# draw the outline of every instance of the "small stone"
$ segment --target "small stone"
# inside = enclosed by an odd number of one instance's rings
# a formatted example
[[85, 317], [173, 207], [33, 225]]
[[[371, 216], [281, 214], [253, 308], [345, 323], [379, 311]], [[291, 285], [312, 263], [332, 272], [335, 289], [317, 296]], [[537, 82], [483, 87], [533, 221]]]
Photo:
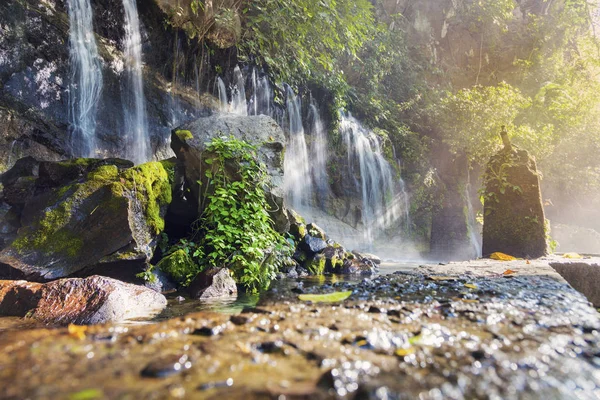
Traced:
[[234, 315], [230, 317], [230, 321], [235, 325], [243, 325], [247, 324], [250, 320], [250, 318], [246, 316], [242, 315]]
[[222, 331], [222, 327], [218, 326], [220, 327], [204, 327], [196, 329], [192, 332], [193, 335], [204, 336], [215, 336], [221, 333]]
[[187, 355], [168, 355], [159, 358], [151, 362], [140, 372], [143, 377], [154, 378], [163, 378], [180, 373], [185, 370], [191, 368], [192, 364], [189, 360]]

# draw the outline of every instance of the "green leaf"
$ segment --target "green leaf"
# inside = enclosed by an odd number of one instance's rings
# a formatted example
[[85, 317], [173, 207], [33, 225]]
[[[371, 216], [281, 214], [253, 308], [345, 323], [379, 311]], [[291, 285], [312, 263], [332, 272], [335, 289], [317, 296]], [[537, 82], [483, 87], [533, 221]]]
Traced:
[[298, 296], [299, 300], [304, 301], [309, 301], [317, 303], [317, 302], [328, 303], [340, 302], [348, 298], [352, 293], [352, 291], [346, 291], [344, 292], [336, 292], [325, 294], [303, 294]]

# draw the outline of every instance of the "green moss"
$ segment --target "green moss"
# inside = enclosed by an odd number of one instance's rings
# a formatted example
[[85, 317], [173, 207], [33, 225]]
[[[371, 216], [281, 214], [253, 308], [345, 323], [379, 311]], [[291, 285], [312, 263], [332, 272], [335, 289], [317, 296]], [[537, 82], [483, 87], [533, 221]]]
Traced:
[[90, 180], [109, 181], [114, 181], [117, 177], [119, 173], [117, 166], [113, 165], [104, 165], [97, 168], [88, 174], [87, 178]]
[[174, 175], [169, 173], [162, 162], [150, 162], [124, 171], [120, 176], [121, 189], [117, 186], [111, 188], [116, 195], [120, 192], [124, 195], [133, 196], [139, 201], [142, 206], [146, 218], [146, 222], [150, 229], [156, 234], [164, 230], [164, 220], [161, 216], [161, 208], [167, 206], [172, 201], [172, 182], [169, 177]]
[[325, 270], [326, 264], [326, 259], [323, 255], [319, 254], [318, 253], [311, 261], [307, 263], [307, 269], [312, 273], [316, 275], [322, 275]]
[[193, 139], [193, 137], [192, 133], [188, 130], [179, 130], [175, 132], [175, 135], [182, 141]]
[[72, 209], [72, 202], [65, 201], [59, 203], [56, 207], [46, 210], [35, 228], [17, 238], [12, 245], [17, 251], [22, 252], [32, 249], [37, 249], [48, 253], [59, 254], [73, 258], [78, 255], [83, 245], [82, 239], [72, 234], [69, 229], [65, 228], [71, 217]]
[[200, 268], [183, 249], [179, 249], [161, 260], [157, 265], [157, 268], [169, 275], [174, 281], [181, 285], [187, 286], [193, 277], [200, 272]]

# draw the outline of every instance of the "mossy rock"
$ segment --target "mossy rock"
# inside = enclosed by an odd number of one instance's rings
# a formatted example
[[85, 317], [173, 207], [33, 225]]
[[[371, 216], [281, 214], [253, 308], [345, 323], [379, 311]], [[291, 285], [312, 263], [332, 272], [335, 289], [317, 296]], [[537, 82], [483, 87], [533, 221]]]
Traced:
[[183, 249], [179, 249], [163, 258], [155, 267], [167, 274], [173, 281], [182, 286], [187, 286], [192, 278], [200, 272], [200, 268]]
[[321, 275], [325, 272], [326, 266], [326, 259], [324, 255], [322, 254], [316, 254], [311, 260], [305, 263], [305, 267], [309, 270], [309, 272], [315, 275]]
[[[138, 259], [143, 263], [153, 255], [154, 237], [164, 229], [164, 216], [171, 200], [172, 172], [168, 171], [163, 163], [152, 162], [121, 171], [122, 164], [100, 162], [84, 176], [59, 187], [47, 190], [27, 201], [21, 215], [21, 228], [16, 239], [0, 253], [0, 270], [7, 271], [8, 277], [22, 277], [38, 280], [54, 279], [68, 276], [95, 265], [102, 259], [130, 245], [139, 253]], [[81, 161], [79, 165], [89, 165], [88, 161]], [[46, 181], [39, 181], [35, 184], [46, 185]], [[77, 159], [70, 164], [78, 166]]]
[[535, 161], [526, 151], [513, 146], [506, 147], [497, 154], [493, 156], [487, 166], [484, 178], [485, 188], [484, 197], [483, 256], [496, 252], [500, 252], [521, 258], [537, 258], [547, 254], [545, 219], [539, 181], [539, 176]]

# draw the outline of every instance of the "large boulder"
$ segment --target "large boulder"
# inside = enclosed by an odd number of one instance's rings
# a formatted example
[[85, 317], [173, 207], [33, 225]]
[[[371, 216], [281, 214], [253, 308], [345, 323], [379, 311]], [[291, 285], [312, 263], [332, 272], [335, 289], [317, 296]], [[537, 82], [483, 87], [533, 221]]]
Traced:
[[0, 315], [9, 316], [28, 317], [48, 324], [98, 324], [112, 322], [120, 322], [128, 319], [150, 317], [160, 312], [167, 304], [166, 297], [152, 290], [139, 286], [125, 283], [109, 278], [98, 276], [93, 276], [83, 279], [79, 278], [63, 279], [44, 284], [24, 281], [0, 281]]
[[489, 255], [494, 252], [500, 252], [523, 258], [537, 258], [547, 254], [547, 249], [544, 212], [542, 204], [538, 173], [535, 161], [526, 151], [511, 145], [507, 140], [503, 149], [491, 158], [486, 168], [484, 179], [485, 188], [484, 197], [483, 256]]
[[[242, 116], [230, 114], [219, 114], [204, 118], [201, 118], [174, 131], [171, 140], [171, 146], [177, 157], [178, 161], [182, 163], [186, 182], [189, 186], [195, 199], [202, 199], [198, 182], [203, 182], [205, 178], [204, 174], [207, 167], [204, 161], [207, 156], [206, 151], [207, 146], [214, 138], [232, 136], [236, 139], [244, 141], [256, 147], [258, 151], [259, 161], [265, 164], [269, 180], [266, 189], [271, 208], [274, 210], [273, 221], [280, 221], [275, 228], [282, 233], [288, 227], [286, 218], [281, 218], [284, 212], [283, 203], [284, 192], [283, 187], [283, 159], [285, 139], [284, 133], [276, 122], [268, 116]], [[198, 202], [198, 210], [201, 214], [202, 201]]]
[[[173, 164], [166, 162], [151, 162], [134, 168], [122, 169], [127, 166], [122, 161], [104, 161], [79, 159], [60, 163], [66, 165], [50, 167], [46, 170], [57, 172], [36, 178], [31, 176], [34, 187], [29, 198], [25, 199], [20, 216], [20, 227], [16, 239], [0, 252], [0, 278], [46, 281], [74, 275], [85, 276], [97, 273], [126, 280], [134, 279], [136, 274], [144, 270], [147, 262], [152, 256], [156, 235], [164, 229], [164, 216], [171, 199], [171, 181]], [[66, 176], [77, 178], [65, 185]], [[88, 172], [83, 176], [72, 171]], [[80, 169], [78, 164], [87, 164], [86, 168]]]

